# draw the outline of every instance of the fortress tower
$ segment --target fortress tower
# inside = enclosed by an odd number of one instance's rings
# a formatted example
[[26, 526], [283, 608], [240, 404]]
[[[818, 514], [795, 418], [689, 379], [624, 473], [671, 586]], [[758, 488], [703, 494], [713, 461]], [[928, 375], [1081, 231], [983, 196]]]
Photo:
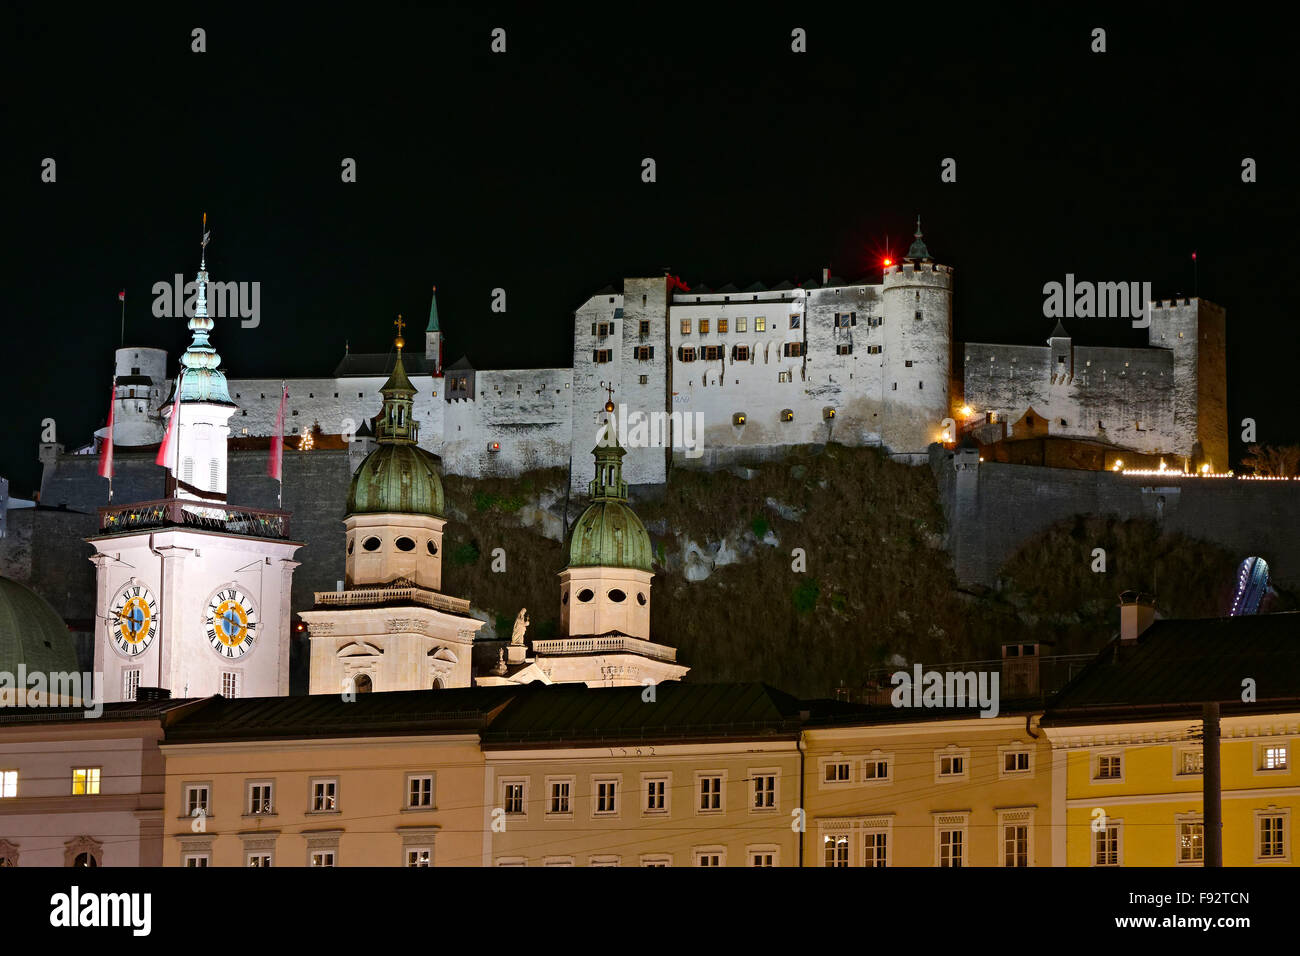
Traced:
[[885, 419], [881, 437], [885, 446], [894, 454], [924, 454], [931, 443], [941, 440], [941, 421], [951, 415], [949, 391], [950, 387], [952, 338], [952, 269], [934, 262], [922, 236], [919, 216], [914, 241], [902, 263], [885, 268], [883, 284], [884, 315], [883, 382]]

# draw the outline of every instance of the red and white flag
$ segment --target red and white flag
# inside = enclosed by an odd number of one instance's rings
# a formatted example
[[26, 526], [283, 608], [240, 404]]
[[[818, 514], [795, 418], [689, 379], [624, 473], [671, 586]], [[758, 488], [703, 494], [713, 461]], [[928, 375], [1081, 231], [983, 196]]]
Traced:
[[114, 419], [116, 392], [116, 379], [114, 378], [110, 396], [110, 406], [105, 437], [101, 447], [98, 474], [111, 481], [113, 474], [113, 451]]
[[124, 302], [125, 296], [125, 291], [124, 289], [119, 292], [118, 298], [120, 302]]
[[[175, 440], [175, 434], [178, 424], [180, 406], [181, 384], [181, 376], [177, 378], [175, 397], [165, 433], [156, 458], [156, 464], [169, 468], [173, 465], [168, 460], [174, 457], [172, 454]], [[175, 476], [179, 479], [179, 475]]]
[[267, 474], [277, 480], [282, 480], [282, 460], [283, 456], [285, 415], [287, 400], [287, 384], [282, 384], [282, 396], [277, 415], [275, 429], [271, 438], [270, 452], [267, 464]]

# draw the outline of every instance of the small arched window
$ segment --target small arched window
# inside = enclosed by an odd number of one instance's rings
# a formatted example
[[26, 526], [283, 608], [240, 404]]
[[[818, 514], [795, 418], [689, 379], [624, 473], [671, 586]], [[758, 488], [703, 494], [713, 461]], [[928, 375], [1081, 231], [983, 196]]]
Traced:
[[357, 693], [368, 693], [373, 691], [373, 685], [372, 680], [369, 675], [362, 673], [355, 676], [353, 680], [354, 691]]

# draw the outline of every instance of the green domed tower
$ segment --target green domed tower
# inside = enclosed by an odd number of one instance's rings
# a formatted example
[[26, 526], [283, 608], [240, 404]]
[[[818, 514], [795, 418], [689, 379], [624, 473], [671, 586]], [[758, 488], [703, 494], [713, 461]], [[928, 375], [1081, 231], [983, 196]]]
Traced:
[[34, 674], [71, 673], [79, 671], [74, 641], [65, 623], [48, 603], [31, 589], [11, 579], [0, 577], [0, 671], [17, 676], [21, 664], [28, 675]]
[[348, 586], [386, 585], [400, 578], [436, 592], [441, 586], [441, 555], [445, 500], [436, 457], [418, 445], [418, 424], [414, 412], [414, 397], [417, 391], [407, 375], [402, 358], [405, 341], [400, 332], [405, 322], [398, 316], [398, 334], [394, 343], [398, 353], [392, 372], [381, 390], [384, 402], [376, 426], [376, 448], [361, 463], [352, 478], [346, 503], [347, 550], [346, 573]]

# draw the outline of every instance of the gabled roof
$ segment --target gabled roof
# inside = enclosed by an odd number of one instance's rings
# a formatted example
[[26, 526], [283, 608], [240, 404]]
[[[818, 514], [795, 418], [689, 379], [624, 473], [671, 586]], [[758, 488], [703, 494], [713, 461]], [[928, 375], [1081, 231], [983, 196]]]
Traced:
[[796, 287], [788, 280], [784, 280], [778, 284], [771, 287], [771, 291], [785, 291], [792, 290]]
[[448, 367], [448, 370], [474, 370], [474, 369], [467, 355], [465, 355]]
[[751, 293], [763, 292], [768, 291], [766, 286], [765, 286], [760, 282], [755, 282], [745, 289], [744, 292]]
[[[340, 378], [351, 377], [373, 377], [386, 378], [392, 373], [396, 360], [396, 351], [385, 353], [347, 353], [334, 371], [334, 377]], [[404, 367], [409, 375], [432, 375], [436, 368], [436, 361], [417, 353], [403, 352], [402, 358]]]
[[[1300, 710], [1300, 612], [1204, 619], [1156, 621], [1133, 642], [1126, 644], [1115, 637], [1090, 665], [1061, 691], [1043, 721], [1048, 725], [1151, 719], [1155, 717], [1199, 719], [1204, 702], [1220, 702], [1222, 714]], [[1242, 701], [1244, 678], [1255, 679], [1257, 700], [1251, 704]]]
[[736, 293], [740, 291], [733, 283], [728, 283], [716, 290], [717, 293]]
[[[204, 698], [165, 698], [160, 700], [130, 701], [104, 703], [102, 716], [94, 719], [100, 722], [129, 721], [157, 719], [170, 712], [179, 710], [187, 706], [200, 704]], [[61, 707], [57, 708], [37, 707], [31, 708], [5, 707], [0, 709], [0, 724], [74, 723], [83, 727], [87, 725], [86, 709], [79, 707]]]

